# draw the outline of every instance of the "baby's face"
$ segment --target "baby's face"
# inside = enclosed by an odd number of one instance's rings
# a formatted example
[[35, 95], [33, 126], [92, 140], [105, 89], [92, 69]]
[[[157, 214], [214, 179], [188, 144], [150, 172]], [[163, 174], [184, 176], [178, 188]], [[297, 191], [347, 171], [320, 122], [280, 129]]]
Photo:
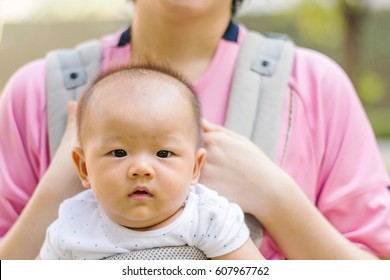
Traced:
[[125, 81], [113, 84], [107, 83], [96, 89], [97, 97], [92, 100], [88, 108], [83, 126], [85, 129], [81, 138], [88, 176], [87, 180], [93, 191], [96, 198], [110, 218], [123, 226], [140, 229], [160, 227], [167, 223], [178, 215], [187, 196], [189, 186], [197, 181], [204, 152], [204, 149], [197, 149], [197, 130], [190, 103], [185, 95], [181, 93], [176, 85], [166, 81], [149, 79], [148, 81], [131, 83]]

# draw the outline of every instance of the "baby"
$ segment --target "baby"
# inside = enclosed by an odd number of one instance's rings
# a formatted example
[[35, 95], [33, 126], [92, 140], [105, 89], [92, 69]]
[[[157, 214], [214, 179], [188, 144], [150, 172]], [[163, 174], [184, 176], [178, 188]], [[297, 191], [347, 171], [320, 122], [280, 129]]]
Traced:
[[40, 259], [101, 259], [123, 253], [156, 247], [188, 245], [197, 247], [210, 259], [263, 259], [262, 255], [249, 237], [249, 231], [244, 222], [244, 214], [238, 205], [229, 202], [215, 192], [197, 183], [206, 151], [201, 147], [200, 110], [198, 100], [189, 83], [179, 74], [168, 67], [150, 64], [126, 65], [111, 69], [97, 78], [89, 90], [84, 93], [78, 104], [77, 118], [79, 145], [73, 152], [73, 158], [83, 185], [87, 190], [67, 200], [60, 206], [58, 219], [48, 228], [45, 241], [40, 252]]

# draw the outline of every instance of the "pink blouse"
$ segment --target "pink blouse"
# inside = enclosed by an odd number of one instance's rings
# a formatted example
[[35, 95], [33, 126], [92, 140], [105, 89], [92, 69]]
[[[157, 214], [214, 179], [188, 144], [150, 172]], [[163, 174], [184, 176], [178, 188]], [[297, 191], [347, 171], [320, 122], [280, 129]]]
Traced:
[[[379, 153], [375, 137], [360, 102], [350, 81], [340, 67], [323, 55], [307, 49], [296, 48], [293, 68], [286, 94], [278, 152], [276, 162], [294, 178], [307, 197], [330, 222], [347, 238], [359, 246], [380, 256], [390, 258], [390, 193], [387, 188], [390, 181]], [[45, 88], [45, 61], [41, 59], [27, 64], [14, 74], [5, 88], [0, 100], [0, 237], [6, 233], [18, 217], [31, 196], [37, 184], [47, 169], [50, 162], [48, 146]], [[207, 70], [194, 86], [199, 95], [204, 116], [209, 121], [223, 125], [225, 121], [227, 106], [229, 100], [230, 84], [241, 41], [247, 31], [241, 25], [237, 42], [221, 39], [213, 60]], [[121, 32], [102, 38], [103, 54], [102, 69], [130, 59], [130, 44], [121, 47], [117, 45]], [[266, 232], [260, 250], [267, 259], [284, 259], [283, 255]]]

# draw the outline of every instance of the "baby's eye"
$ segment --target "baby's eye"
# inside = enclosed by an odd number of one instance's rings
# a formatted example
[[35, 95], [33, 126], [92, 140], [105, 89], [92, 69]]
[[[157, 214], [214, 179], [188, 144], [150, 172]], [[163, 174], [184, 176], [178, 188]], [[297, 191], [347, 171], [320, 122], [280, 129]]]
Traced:
[[166, 150], [161, 150], [157, 152], [156, 155], [158, 157], [162, 158], [166, 158], [170, 156], [171, 154], [171, 152]]
[[118, 149], [114, 150], [110, 153], [114, 156], [119, 158], [120, 157], [125, 157], [127, 154], [127, 152], [121, 149]]

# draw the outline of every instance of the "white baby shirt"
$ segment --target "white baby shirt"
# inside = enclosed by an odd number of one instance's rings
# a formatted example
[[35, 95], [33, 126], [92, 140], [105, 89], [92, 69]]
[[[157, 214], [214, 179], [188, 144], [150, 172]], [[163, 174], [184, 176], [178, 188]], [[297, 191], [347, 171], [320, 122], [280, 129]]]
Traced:
[[244, 221], [244, 215], [238, 204], [230, 203], [223, 197], [219, 196], [216, 192], [199, 184], [191, 187], [189, 195], [184, 209], [180, 216], [170, 224], [162, 228], [148, 231], [135, 231], [117, 224], [107, 217], [95, 199], [91, 189], [87, 190], [63, 202], [60, 207], [58, 219], [50, 225], [47, 231], [46, 238], [40, 252], [41, 259], [100, 259], [122, 253], [127, 253], [131, 251], [168, 246], [178, 246], [185, 245], [194, 246], [203, 251], [208, 258], [224, 255], [242, 246], [249, 237], [249, 231]]

